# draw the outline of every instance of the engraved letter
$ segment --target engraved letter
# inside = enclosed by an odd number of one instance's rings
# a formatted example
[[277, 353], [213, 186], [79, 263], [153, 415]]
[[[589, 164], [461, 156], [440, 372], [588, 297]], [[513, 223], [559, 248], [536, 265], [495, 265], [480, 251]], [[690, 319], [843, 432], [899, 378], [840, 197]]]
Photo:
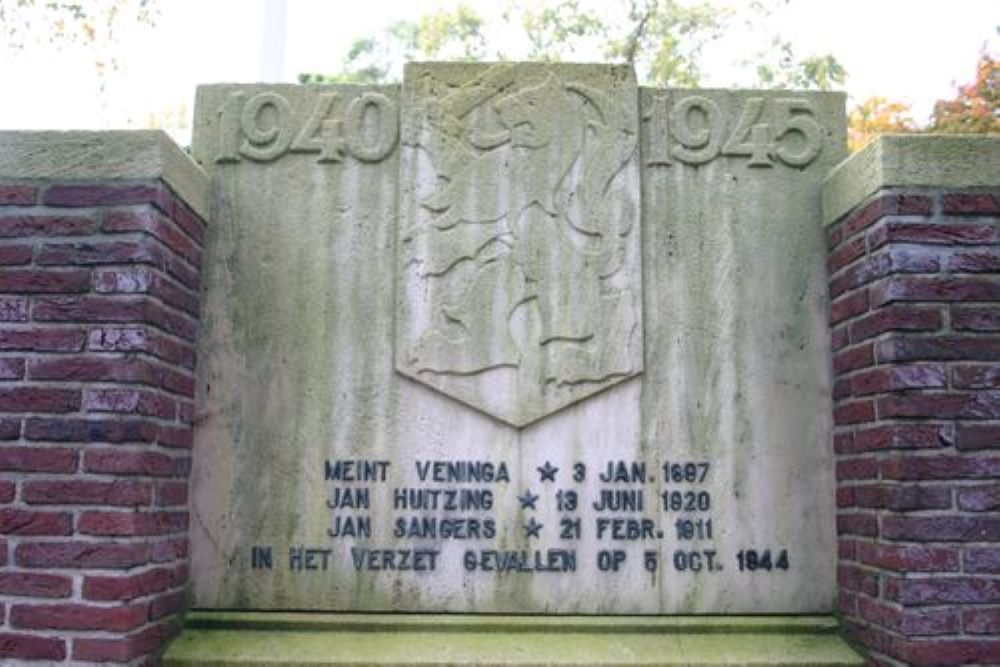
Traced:
[[649, 140], [648, 144], [650, 153], [646, 161], [648, 166], [670, 166], [671, 162], [669, 154], [669, 114], [668, 107], [669, 99], [667, 95], [653, 95], [649, 106], [643, 119], [648, 121]]
[[[377, 162], [387, 157], [394, 147], [398, 136], [398, 118], [395, 106], [391, 100], [379, 93], [367, 92], [355, 99], [348, 105], [345, 121], [347, 133], [347, 145], [352, 155], [362, 162]], [[366, 132], [365, 119], [369, 106], [377, 113], [376, 128], [374, 132]], [[373, 142], [369, 142], [373, 134], [377, 139]]]
[[802, 135], [801, 148], [799, 152], [791, 152], [786, 145], [779, 143], [776, 153], [778, 158], [783, 162], [791, 166], [804, 167], [814, 160], [820, 152], [822, 147], [822, 129], [813, 117], [814, 111], [812, 104], [805, 99], [787, 98], [780, 98], [775, 101], [779, 120], [779, 130], [776, 139], [780, 142], [783, 138], [787, 138], [790, 132], [796, 132]]
[[[241, 129], [246, 138], [239, 149], [241, 153], [251, 159], [264, 162], [274, 160], [286, 152], [291, 141], [291, 132], [288, 125], [291, 118], [291, 108], [289, 102], [279, 94], [270, 91], [260, 93], [250, 98], [243, 108], [241, 115]], [[259, 125], [260, 114], [267, 107], [272, 107], [276, 114], [273, 124], [265, 129]]]
[[233, 163], [239, 161], [238, 151], [240, 138], [239, 118], [245, 95], [241, 92], [232, 92], [227, 98], [224, 104], [219, 109], [217, 113], [218, 119], [219, 140], [218, 149], [215, 159], [215, 163]]
[[[704, 164], [717, 156], [722, 139], [722, 132], [724, 120], [717, 104], [710, 99], [700, 96], [690, 96], [677, 103], [671, 112], [670, 119], [671, 132], [681, 145], [673, 149], [673, 155], [683, 162], [694, 164]], [[704, 126], [696, 129], [692, 127], [691, 116], [695, 110], [704, 116]]]
[[340, 162], [344, 154], [343, 139], [341, 133], [341, 122], [337, 119], [326, 119], [340, 96], [339, 92], [321, 94], [312, 113], [291, 145], [292, 152], [320, 152], [317, 162]]
[[764, 104], [764, 97], [754, 97], [748, 99], [736, 125], [729, 138], [724, 145], [722, 151], [724, 155], [750, 156], [748, 167], [773, 167], [770, 156], [771, 149], [770, 140], [770, 126], [764, 123], [755, 124], [761, 115]]

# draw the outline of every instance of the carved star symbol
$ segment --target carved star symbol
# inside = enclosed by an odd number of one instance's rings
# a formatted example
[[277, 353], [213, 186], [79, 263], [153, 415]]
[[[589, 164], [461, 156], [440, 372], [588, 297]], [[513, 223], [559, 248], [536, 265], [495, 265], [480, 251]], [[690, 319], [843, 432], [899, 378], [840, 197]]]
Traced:
[[529, 539], [532, 537], [540, 538], [540, 531], [544, 525], [536, 521], [532, 516], [528, 523], [523, 525], [523, 529], [525, 530], [525, 537]]
[[555, 476], [558, 471], [558, 468], [553, 466], [549, 461], [546, 461], [544, 465], [536, 468], [539, 472], [541, 476], [540, 479], [542, 482], [549, 481], [555, 481]]
[[536, 503], [540, 496], [531, 493], [530, 488], [517, 498], [521, 505], [521, 509], [529, 509], [536, 510]]

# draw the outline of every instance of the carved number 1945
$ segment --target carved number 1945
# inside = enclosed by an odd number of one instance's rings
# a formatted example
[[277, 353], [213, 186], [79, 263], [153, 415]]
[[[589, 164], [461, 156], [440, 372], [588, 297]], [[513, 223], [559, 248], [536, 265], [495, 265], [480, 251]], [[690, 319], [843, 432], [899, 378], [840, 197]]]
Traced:
[[[771, 100], [773, 124], [760, 122], [766, 103], [765, 97], [749, 97], [729, 137], [724, 137], [726, 118], [716, 102], [704, 96], [694, 95], [680, 99], [670, 108], [667, 96], [654, 97], [645, 117], [650, 124], [650, 153], [646, 164], [669, 166], [674, 159], [687, 164], [698, 165], [706, 163], [719, 155], [747, 157], [749, 167], [772, 167], [775, 159], [791, 167], [805, 167], [817, 158], [822, 148], [824, 131], [815, 118], [815, 109], [809, 100], [801, 98], [776, 98]], [[676, 142], [671, 147], [669, 137]]]

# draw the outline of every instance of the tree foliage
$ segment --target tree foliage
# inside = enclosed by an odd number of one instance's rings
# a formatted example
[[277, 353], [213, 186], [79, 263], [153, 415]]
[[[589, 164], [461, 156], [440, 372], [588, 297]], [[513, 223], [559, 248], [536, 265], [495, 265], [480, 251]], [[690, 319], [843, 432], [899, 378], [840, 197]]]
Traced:
[[[609, 0], [601, 3], [583, 0], [509, 0], [500, 18], [502, 25], [488, 25], [482, 16], [465, 4], [421, 16], [418, 20], [392, 23], [373, 37], [360, 38], [352, 44], [337, 74], [300, 74], [300, 82], [336, 82], [381, 83], [399, 80], [404, 61], [416, 59], [499, 60], [521, 59], [547, 61], [600, 58], [634, 65], [641, 82], [662, 86], [698, 87], [702, 80], [702, 59], [707, 46], [736, 30], [756, 30], [764, 24], [774, 8], [787, 0], [755, 0], [742, 12], [716, 0]], [[755, 84], [760, 87], [789, 87], [825, 89], [844, 82], [846, 74], [833, 55], [796, 56], [787, 42], [776, 38], [774, 44], [761, 53], [770, 60], [757, 66]], [[490, 53], [487, 44], [502, 41], [506, 48]], [[511, 36], [520, 37], [525, 48], [510, 47]], [[488, 32], [504, 36], [503, 40], [488, 40]]]
[[760, 87], [775, 88], [831, 90], [846, 83], [847, 72], [837, 59], [830, 54], [809, 56], [804, 58], [798, 58], [791, 43], [779, 37], [773, 37], [769, 49], [757, 52], [753, 59], [745, 62], [754, 67]]
[[124, 25], [154, 26], [158, 13], [157, 0], [78, 0], [74, 1], [0, 0], [0, 50], [22, 50], [45, 43], [61, 48], [71, 46], [82, 47], [92, 54], [98, 78], [99, 94], [105, 91], [109, 76], [120, 69], [119, 37]]
[[624, 26], [624, 35], [609, 40], [605, 53], [612, 60], [634, 65], [644, 80], [654, 85], [696, 87], [701, 79], [700, 59], [706, 45], [720, 37], [730, 24], [733, 11], [704, 2], [688, 5], [673, 0], [630, 0], [628, 10], [628, 23]]
[[[80, 0], [74, 1], [0, 0], [0, 47], [19, 50], [45, 42], [56, 46], [77, 45], [99, 47], [115, 43], [121, 27], [127, 24], [154, 25], [158, 12], [156, 0]], [[114, 63], [108, 62], [106, 66], [115, 67]]]
[[503, 14], [505, 23], [516, 26], [519, 22], [530, 44], [530, 49], [527, 53], [527, 59], [551, 62], [573, 57], [580, 49], [582, 43], [595, 39], [602, 41], [606, 39], [608, 28], [600, 16], [595, 12], [582, 8], [578, 0], [564, 0], [554, 3], [534, 2], [508, 5]]
[[906, 133], [916, 131], [917, 126], [913, 119], [909, 105], [895, 101], [891, 101], [881, 96], [873, 96], [865, 100], [853, 108], [848, 117], [848, 140], [849, 148], [853, 151], [857, 151], [877, 135], [887, 133]]
[[359, 38], [352, 43], [345, 57], [340, 71], [332, 74], [306, 73], [298, 75], [300, 83], [342, 83], [375, 84], [399, 80], [404, 62], [418, 59], [483, 60], [486, 56], [486, 42], [483, 33], [483, 19], [467, 5], [459, 4], [451, 11], [443, 10], [423, 15], [416, 21], [397, 21], [385, 27], [378, 36]]
[[1000, 61], [983, 51], [977, 63], [973, 83], [959, 86], [956, 97], [951, 100], [939, 100], [935, 105], [928, 130], [937, 133], [993, 133], [1000, 132]]
[[848, 116], [848, 133], [849, 147], [855, 152], [879, 134], [919, 132], [973, 134], [1000, 133], [1000, 61], [983, 51], [976, 64], [975, 76], [972, 83], [958, 86], [955, 99], [936, 101], [929, 123], [922, 126], [913, 120], [910, 105], [878, 96], [870, 97], [854, 107]]

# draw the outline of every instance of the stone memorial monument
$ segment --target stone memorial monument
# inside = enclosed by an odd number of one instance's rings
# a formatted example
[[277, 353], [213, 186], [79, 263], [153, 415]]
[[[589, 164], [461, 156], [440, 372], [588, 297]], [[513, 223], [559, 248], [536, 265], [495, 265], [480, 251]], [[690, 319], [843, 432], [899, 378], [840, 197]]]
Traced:
[[198, 91], [193, 156], [212, 176], [213, 227], [209, 232], [198, 384], [203, 396], [192, 477], [194, 606], [215, 608], [602, 614], [816, 612], [831, 609], [834, 593], [833, 475], [826, 404], [830, 388], [823, 241], [817, 195], [823, 175], [845, 156], [842, 95], [638, 90], [631, 68], [607, 65], [411, 64], [401, 88], [206, 86]]
[[407, 65], [402, 86], [221, 84], [198, 88], [191, 161], [158, 133], [0, 134], [0, 316], [11, 331], [0, 337], [0, 449], [0, 591], [7, 595], [0, 653], [4, 659], [182, 665], [322, 664], [864, 664], [831, 615], [839, 609], [856, 646], [886, 664], [986, 663], [997, 656], [995, 607], [939, 607], [995, 602], [997, 523], [974, 514], [996, 508], [995, 488], [941, 480], [997, 477], [987, 451], [997, 443], [996, 348], [997, 140], [884, 141], [846, 162], [844, 95], [836, 93], [641, 88], [629, 67], [615, 65], [422, 63]]

